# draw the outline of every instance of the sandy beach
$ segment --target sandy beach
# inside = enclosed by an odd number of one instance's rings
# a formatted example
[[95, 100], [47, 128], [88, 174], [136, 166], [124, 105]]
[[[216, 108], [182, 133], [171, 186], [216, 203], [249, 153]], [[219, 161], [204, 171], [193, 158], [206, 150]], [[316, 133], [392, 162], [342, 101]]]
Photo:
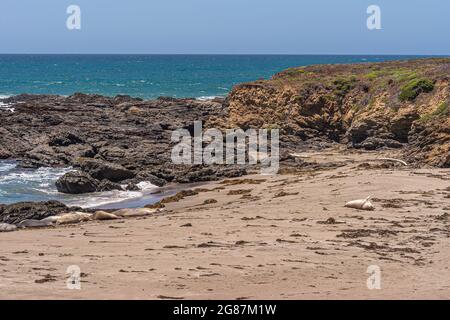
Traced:
[[[306, 153], [301, 156], [320, 164], [319, 169], [288, 172], [273, 176], [253, 175], [227, 181], [210, 183], [195, 189], [199, 193], [166, 205], [163, 211], [153, 216], [109, 221], [94, 221], [81, 224], [42, 229], [30, 229], [9, 233], [0, 233], [1, 248], [0, 253], [0, 299], [381, 299], [450, 299], [449, 251], [450, 169], [416, 169], [378, 160], [383, 153], [327, 151]], [[71, 264], [81, 268], [81, 290], [69, 290], [66, 285], [67, 269]], [[363, 198], [373, 196], [375, 211], [362, 211], [344, 207], [347, 201]], [[367, 284], [369, 266], [378, 266], [381, 271], [381, 289], [369, 290]], [[326, 168], [332, 157], [334, 165]]]

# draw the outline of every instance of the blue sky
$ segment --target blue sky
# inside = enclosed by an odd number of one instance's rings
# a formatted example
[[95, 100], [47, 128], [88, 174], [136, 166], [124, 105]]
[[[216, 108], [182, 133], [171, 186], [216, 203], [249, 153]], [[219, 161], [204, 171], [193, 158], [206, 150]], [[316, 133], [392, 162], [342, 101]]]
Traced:
[[[450, 54], [450, 2], [441, 0], [227, 0], [42, 0], [0, 0], [0, 53], [193, 53], [304, 54]], [[380, 5], [382, 12], [382, 30], [369, 31], [366, 26], [367, 7], [372, 4]], [[81, 30], [69, 31], [66, 27], [66, 9], [71, 3], [81, 7]]]

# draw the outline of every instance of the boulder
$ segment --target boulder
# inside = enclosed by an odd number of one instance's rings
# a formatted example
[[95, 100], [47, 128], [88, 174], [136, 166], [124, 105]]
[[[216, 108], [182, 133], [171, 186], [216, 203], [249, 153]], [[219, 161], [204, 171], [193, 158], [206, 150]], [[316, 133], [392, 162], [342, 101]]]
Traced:
[[89, 159], [83, 158], [78, 161], [78, 165], [81, 167], [82, 171], [89, 173], [93, 178], [100, 180], [106, 179], [113, 182], [119, 182], [128, 179], [134, 178], [135, 174], [133, 171], [129, 170], [118, 164], [108, 162], [98, 159]]
[[107, 180], [102, 180], [104, 181], [101, 181], [97, 188], [97, 191], [102, 192], [106, 191], [110, 191], [117, 190], [122, 191], [123, 189], [121, 185]]
[[62, 212], [68, 212], [69, 208], [65, 205], [57, 201], [48, 201], [46, 202], [22, 202], [10, 205], [4, 206], [0, 209], [0, 222], [11, 224], [17, 224], [24, 220], [30, 219], [35, 220], [41, 220], [48, 217], [58, 214]]
[[50, 137], [49, 146], [67, 146], [75, 144], [84, 143], [84, 140], [77, 134], [73, 132], [59, 132], [55, 133]]
[[385, 148], [402, 148], [403, 144], [396, 140], [390, 139], [386, 139], [374, 137], [369, 137], [362, 142], [357, 144], [354, 144], [353, 147], [357, 149], [374, 150], [376, 150], [384, 147]]
[[77, 171], [73, 171], [75, 172], [70, 172], [64, 175], [57, 180], [55, 184], [58, 191], [63, 193], [72, 194], [80, 194], [89, 193], [97, 191], [98, 185], [99, 187], [100, 182], [92, 177], [88, 174], [83, 172]]

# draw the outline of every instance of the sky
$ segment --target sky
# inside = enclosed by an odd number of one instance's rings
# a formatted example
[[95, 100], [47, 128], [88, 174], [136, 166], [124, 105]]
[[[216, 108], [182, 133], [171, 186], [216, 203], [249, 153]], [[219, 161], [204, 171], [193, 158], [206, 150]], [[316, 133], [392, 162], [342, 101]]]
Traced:
[[[0, 0], [0, 53], [87, 53], [194, 54], [425, 54], [450, 55], [450, 1], [439, 0], [217, 0], [10, 0]], [[70, 5], [78, 5], [81, 10], [81, 30], [69, 30], [66, 26], [66, 21], [69, 16], [66, 11]], [[369, 16], [366, 11], [369, 5], [378, 5], [381, 10], [381, 30], [368, 30], [366, 21]]]

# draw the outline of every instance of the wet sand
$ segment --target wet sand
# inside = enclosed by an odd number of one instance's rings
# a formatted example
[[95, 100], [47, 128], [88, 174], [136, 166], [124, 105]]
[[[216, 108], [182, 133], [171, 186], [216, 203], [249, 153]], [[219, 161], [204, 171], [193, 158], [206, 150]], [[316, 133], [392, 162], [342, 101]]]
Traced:
[[[353, 299], [450, 299], [450, 169], [415, 169], [398, 165], [382, 167], [383, 161], [371, 161], [380, 157], [380, 153], [347, 154], [328, 152], [304, 154], [307, 159], [324, 164], [332, 161], [343, 166], [280, 174], [276, 176], [248, 176], [226, 183], [217, 182], [198, 187], [198, 194], [167, 205], [164, 211], [155, 216], [113, 221], [96, 221], [58, 228], [26, 230], [0, 234], [0, 299]], [[75, 264], [81, 268], [81, 290], [70, 290], [66, 288], [67, 268]], [[344, 207], [347, 201], [363, 198], [373, 195], [374, 211], [362, 211]], [[367, 268], [374, 265], [381, 269], [381, 289], [369, 290], [366, 283], [369, 276]]]

